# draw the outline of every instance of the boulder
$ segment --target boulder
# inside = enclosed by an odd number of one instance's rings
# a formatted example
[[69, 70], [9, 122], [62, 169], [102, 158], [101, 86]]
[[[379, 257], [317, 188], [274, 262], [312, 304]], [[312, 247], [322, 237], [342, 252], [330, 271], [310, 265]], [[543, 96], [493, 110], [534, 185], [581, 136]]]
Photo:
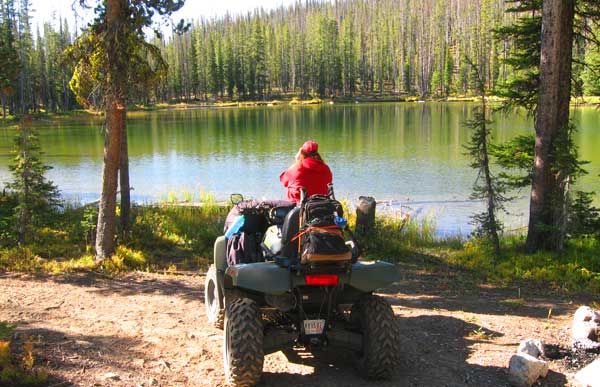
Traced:
[[582, 306], [577, 309], [574, 315], [572, 326], [572, 344], [575, 349], [586, 350], [595, 350], [600, 349], [600, 345], [599, 341], [600, 335], [600, 311], [591, 308], [587, 306]]
[[600, 387], [600, 359], [597, 359], [591, 363], [587, 366], [580, 370], [575, 376], [575, 385], [578, 387]]
[[538, 378], [547, 376], [548, 370], [548, 366], [547, 362], [538, 359], [525, 353], [518, 353], [512, 356], [509, 362], [509, 367], [508, 372], [510, 381], [513, 385], [521, 387], [528, 387], [534, 384]]
[[535, 358], [539, 358], [544, 351], [543, 347], [543, 343], [539, 340], [533, 339], [529, 339], [521, 342], [517, 350], [517, 353], [524, 353], [529, 355]]

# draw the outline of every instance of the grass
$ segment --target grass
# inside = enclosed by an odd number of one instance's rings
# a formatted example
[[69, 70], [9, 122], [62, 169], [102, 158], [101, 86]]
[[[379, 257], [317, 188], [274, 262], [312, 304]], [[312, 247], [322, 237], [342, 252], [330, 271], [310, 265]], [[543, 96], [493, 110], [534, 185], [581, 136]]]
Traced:
[[[495, 256], [493, 249], [486, 241], [479, 239], [465, 239], [460, 237], [440, 238], [435, 237], [436, 226], [434, 218], [428, 218], [418, 221], [379, 215], [372, 231], [361, 242], [366, 256], [371, 259], [378, 259], [403, 263], [416, 268], [434, 271], [451, 269], [467, 273], [478, 282], [495, 284], [506, 287], [525, 287], [552, 290], [558, 292], [570, 292], [596, 294], [600, 293], [600, 262], [597, 258], [600, 254], [600, 239], [596, 236], [582, 236], [569, 240], [563, 252], [553, 252], [541, 251], [535, 254], [527, 254], [523, 251], [524, 237], [519, 235], [503, 236], [501, 240], [501, 255]], [[512, 300], [505, 300], [505, 304], [516, 307], [525, 302], [520, 298]]]
[[[132, 211], [132, 224], [129, 231], [120, 234], [118, 242], [119, 246], [114, 256], [99, 265], [94, 262], [93, 251], [97, 210], [90, 207], [68, 206], [54, 215], [50, 224], [38, 230], [35, 241], [20, 247], [8, 243], [11, 235], [5, 231], [0, 232], [0, 270], [31, 273], [67, 273], [79, 271], [96, 270], [115, 275], [132, 270], [171, 272], [178, 270], [194, 270], [207, 267], [213, 258], [213, 242], [222, 233], [224, 221], [229, 208], [217, 203], [212, 195], [200, 193], [199, 197], [184, 191], [182, 195], [173, 194], [166, 202], [155, 205], [133, 206]], [[431, 217], [416, 221], [400, 216], [379, 216], [367, 236], [358, 236], [365, 258], [397, 262], [419, 270], [442, 271], [455, 270], [454, 280], [465, 286], [477, 282], [509, 287], [532, 287], [563, 292], [577, 292], [597, 294], [600, 290], [600, 239], [593, 236], [579, 237], [569, 241], [562, 253], [541, 252], [527, 255], [522, 249], [524, 242], [523, 235], [504, 236], [501, 241], [501, 255], [495, 256], [492, 248], [483, 240], [458, 237], [436, 238], [436, 221]], [[8, 197], [0, 197], [0, 226], [0, 230], [9, 230], [11, 225], [10, 210], [15, 203]], [[345, 213], [351, 228], [355, 226], [355, 216], [345, 202]], [[504, 305], [518, 307], [524, 301], [519, 297], [513, 300], [503, 300]], [[187, 205], [199, 199], [199, 205]]]
[[[175, 271], [174, 267], [181, 269], [194, 269], [207, 267], [212, 258], [214, 241], [223, 231], [223, 225], [228, 209], [217, 204], [212, 195], [200, 194], [200, 206], [186, 206], [165, 203], [159, 205], [133, 206], [132, 211], [132, 224], [130, 230], [120, 234], [118, 242], [119, 246], [113, 257], [98, 265], [94, 261], [93, 250], [97, 212], [96, 208], [66, 205], [64, 209], [53, 215], [52, 222], [45, 227], [39, 228], [33, 240], [23, 246], [14, 246], [14, 235], [0, 235], [0, 241], [4, 247], [0, 247], [0, 271], [24, 272], [34, 274], [47, 273], [56, 274], [80, 271], [98, 270], [108, 274], [118, 274], [132, 270], [155, 271]], [[4, 215], [6, 229], [10, 229], [10, 209], [15, 203], [5, 198], [0, 204], [0, 223]], [[184, 199], [190, 202], [193, 198], [188, 193], [184, 193]]]
[[506, 306], [515, 307], [519, 307], [523, 305], [524, 305], [524, 299], [520, 298], [510, 298], [508, 299], [504, 299], [499, 301], [499, 303]]
[[468, 334], [468, 337], [471, 338], [479, 340], [488, 341], [493, 339], [494, 335], [491, 333], [486, 332], [486, 331], [483, 327], [479, 327]]

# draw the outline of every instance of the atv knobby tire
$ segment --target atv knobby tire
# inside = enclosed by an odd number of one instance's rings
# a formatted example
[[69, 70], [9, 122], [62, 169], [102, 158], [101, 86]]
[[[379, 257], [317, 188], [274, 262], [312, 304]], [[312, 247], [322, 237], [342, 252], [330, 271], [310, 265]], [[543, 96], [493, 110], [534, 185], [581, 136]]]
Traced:
[[387, 301], [380, 297], [372, 295], [368, 295], [363, 297], [353, 306], [351, 320], [359, 325], [359, 328], [363, 335], [362, 348], [357, 357], [357, 366], [360, 373], [365, 377], [371, 379], [385, 379], [390, 378], [397, 364], [399, 355], [399, 345], [397, 325], [393, 311], [390, 305]]
[[224, 323], [224, 304], [223, 293], [217, 275], [216, 267], [212, 264], [206, 274], [204, 291], [205, 295], [205, 305], [207, 318], [210, 324], [219, 329], [223, 329]]
[[225, 316], [224, 361], [225, 375], [228, 383], [236, 387], [249, 387], [255, 385], [261, 379], [264, 358], [263, 343], [263, 327], [260, 309], [255, 302], [247, 298], [234, 299], [227, 307]]

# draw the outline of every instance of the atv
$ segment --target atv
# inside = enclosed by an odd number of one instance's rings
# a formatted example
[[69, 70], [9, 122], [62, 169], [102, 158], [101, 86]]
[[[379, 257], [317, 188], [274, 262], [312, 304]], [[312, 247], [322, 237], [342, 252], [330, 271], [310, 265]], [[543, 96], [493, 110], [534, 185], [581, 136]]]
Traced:
[[252, 249], [252, 262], [235, 264], [228, 262], [232, 224], [226, 236], [218, 237], [214, 245], [214, 262], [206, 273], [205, 292], [206, 317], [215, 328], [224, 329], [223, 355], [225, 375], [230, 384], [238, 387], [255, 385], [261, 379], [264, 355], [298, 345], [306, 348], [336, 346], [354, 350], [357, 368], [362, 376], [372, 379], [389, 378], [398, 360], [398, 333], [396, 320], [390, 304], [373, 292], [398, 280], [396, 266], [385, 262], [370, 262], [358, 260], [359, 251], [353, 238], [346, 243], [348, 254], [331, 259], [309, 261], [300, 256], [299, 247], [302, 234], [306, 235], [307, 229], [303, 207], [307, 200], [304, 194], [299, 205], [291, 203], [252, 203], [235, 193], [231, 200], [238, 213], [238, 221], [245, 218], [245, 224], [237, 229], [253, 235], [243, 245]]

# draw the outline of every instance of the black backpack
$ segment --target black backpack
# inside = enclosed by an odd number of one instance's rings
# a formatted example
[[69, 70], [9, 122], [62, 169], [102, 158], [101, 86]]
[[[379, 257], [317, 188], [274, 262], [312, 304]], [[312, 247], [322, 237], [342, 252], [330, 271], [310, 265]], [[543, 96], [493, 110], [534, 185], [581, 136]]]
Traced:
[[305, 200], [302, 205], [301, 216], [301, 230], [299, 234], [300, 240], [300, 258], [302, 264], [321, 262], [350, 261], [352, 257], [350, 249], [345, 243], [344, 232], [344, 228], [337, 225], [335, 221], [336, 217], [343, 218], [343, 207], [337, 200], [321, 195], [313, 195]]

